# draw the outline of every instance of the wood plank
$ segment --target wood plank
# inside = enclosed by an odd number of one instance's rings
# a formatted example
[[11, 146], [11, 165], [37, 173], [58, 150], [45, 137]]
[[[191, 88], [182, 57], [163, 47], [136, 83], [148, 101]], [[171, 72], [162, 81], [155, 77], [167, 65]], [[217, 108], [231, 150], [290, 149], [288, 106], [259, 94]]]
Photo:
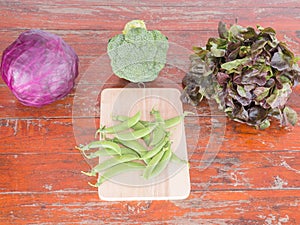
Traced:
[[[95, 116], [93, 114], [99, 115], [99, 109], [96, 104], [100, 105], [98, 97], [102, 89], [108, 87], [132, 87], [137, 85], [124, 80], [117, 77], [112, 73], [109, 59], [106, 55], [105, 57], [95, 58], [92, 57], [82, 58], [79, 70], [82, 71], [75, 83], [77, 83], [71, 93], [63, 99], [49, 105], [45, 106], [40, 109], [31, 107], [24, 106], [17, 100], [6, 86], [5, 84], [0, 85], [0, 108], [6, 109], [0, 111], [0, 118], [33, 117], [37, 117], [41, 116], [46, 117], [70, 117], [72, 113], [72, 107], [74, 107], [78, 113], [74, 112], [76, 117], [76, 114], [88, 116], [89, 115]], [[181, 89], [181, 81], [188, 69], [188, 65], [189, 61], [188, 57], [181, 57], [177, 61], [178, 57], [172, 57], [172, 52], [170, 52], [170, 63], [161, 71], [159, 78], [152, 82], [145, 84], [148, 87], [175, 87]], [[82, 107], [83, 102], [87, 107]], [[182, 49], [180, 52], [188, 50]], [[76, 107], [72, 105], [76, 103]], [[1, 81], [3, 83], [2, 78]]]
[[[253, 151], [241, 151], [238, 149], [222, 150], [214, 157], [213, 153], [206, 152], [204, 156], [203, 148], [200, 147], [192, 153], [189, 148], [189, 154], [191, 187], [192, 191], [214, 190], [277, 190], [300, 189], [300, 182], [299, 178], [300, 170], [300, 164], [298, 159], [300, 156], [300, 150], [288, 151], [277, 150]], [[0, 189], [2, 193], [35, 192], [43, 192], [52, 191], [56, 192], [65, 191], [88, 191], [95, 190], [86, 183], [96, 183], [96, 177], [88, 177], [82, 174], [81, 171], [87, 171], [98, 163], [98, 159], [86, 161], [84, 157], [74, 148], [75, 143], [70, 140], [68, 146], [64, 146], [64, 142], [53, 139], [51, 143], [48, 139], [44, 144], [37, 146], [34, 140], [30, 143], [24, 141], [23, 148], [31, 144], [27, 152], [6, 152], [2, 151], [0, 155]], [[211, 155], [213, 157], [211, 162], [206, 159]], [[204, 162], [207, 167], [203, 169]], [[55, 146], [55, 142], [60, 144]], [[39, 147], [39, 150], [33, 150]]]
[[16, 154], [1, 155], [0, 157], [1, 167], [0, 165], [1, 176], [0, 189], [2, 193], [7, 192], [13, 193], [16, 192], [32, 192], [63, 191], [86, 191], [91, 189], [87, 183], [89, 178], [81, 173], [81, 170], [86, 172], [90, 168], [80, 153], [74, 150], [74, 153], [65, 154], [61, 153], [48, 153], [20, 154], [16, 153]]
[[[0, 131], [1, 137], [0, 141], [2, 148], [10, 150], [5, 153], [12, 154], [18, 153], [51, 152], [70, 152], [76, 144], [84, 144], [94, 139], [94, 134], [99, 125], [99, 118], [95, 117], [88, 118], [70, 118], [20, 119], [0, 119]], [[262, 131], [233, 121], [226, 120], [220, 123], [214, 122], [216, 118], [207, 116], [202, 117], [187, 117], [185, 122], [187, 141], [191, 154], [196, 149], [201, 148], [201, 152], [206, 151], [215, 151], [206, 149], [211, 137], [219, 137], [219, 141], [224, 141], [220, 145], [220, 150], [230, 152], [255, 151], [271, 151], [292, 150], [296, 151], [300, 149], [300, 141], [298, 137], [300, 126], [284, 128], [278, 128], [275, 121], [272, 126], [266, 130]], [[220, 129], [214, 128], [220, 125]], [[56, 145], [58, 141], [60, 145]], [[225, 129], [222, 128], [225, 124]]]
[[[279, 39], [287, 41], [296, 54], [300, 56], [300, 33], [299, 26], [300, 0], [273, 0], [265, 1], [255, 0], [246, 2], [235, 0], [188, 1], [167, 0], [163, 2], [159, 0], [126, 1], [122, 0], [101, 1], [95, 0], [54, 0], [50, 2], [45, 0], [1, 0], [0, 5], [1, 36], [0, 53], [23, 31], [32, 28], [40, 28], [60, 35], [75, 49], [80, 58], [80, 76], [77, 80], [76, 88], [64, 99], [40, 109], [22, 106], [13, 96], [0, 78], [0, 224], [37, 224], [41, 225], [60, 224], [65, 225], [72, 224], [196, 224], [300, 224], [300, 193], [299, 165], [300, 144], [299, 137], [300, 122], [296, 127], [278, 128], [275, 123], [265, 131], [259, 131], [245, 125], [230, 121], [220, 114], [211, 110], [205, 101], [199, 108], [185, 107], [197, 113], [194, 117], [190, 116], [186, 119], [187, 139], [190, 159], [192, 190], [190, 197], [183, 201], [160, 201], [106, 202], [100, 201], [96, 190], [88, 186], [87, 181], [94, 182], [94, 178], [84, 176], [80, 171], [87, 170], [89, 166], [80, 154], [74, 148], [78, 141], [86, 142], [92, 139], [95, 127], [99, 125], [99, 90], [104, 82], [96, 76], [90, 76], [86, 79], [80, 79], [87, 74], [96, 74], [108, 67], [91, 67], [105, 53], [107, 40], [112, 36], [120, 32], [127, 21], [138, 18], [145, 20], [149, 29], [161, 29], [169, 38], [170, 42], [175, 43], [190, 51], [193, 45], [204, 45], [208, 37], [217, 35], [216, 28], [220, 19], [231, 24], [237, 18], [240, 24], [253, 26], [257, 24], [274, 27], [278, 32]], [[172, 63], [163, 71], [164, 82], [148, 85], [150, 86], [180, 85], [184, 72], [172, 67]], [[133, 85], [114, 77], [106, 79], [106, 87], [132, 87]], [[290, 104], [300, 113], [299, 86], [290, 98]], [[76, 106], [75, 114], [76, 124], [72, 120], [72, 105]], [[183, 61], [188, 68], [187, 58], [189, 54], [183, 54]], [[226, 121], [225, 131], [220, 122]], [[224, 141], [219, 147], [218, 142], [222, 141], [224, 131]], [[212, 143], [211, 148], [207, 147], [208, 143]]]
[[[183, 40], [189, 39], [193, 39], [195, 43], [199, 41], [204, 44], [211, 33], [207, 32], [200, 32], [200, 38], [198, 41], [198, 33], [189, 32], [187, 33], [182, 32], [178, 34], [174, 33], [174, 42], [169, 50], [168, 57], [168, 63], [160, 75], [162, 77], [167, 79], [163, 82], [169, 81], [180, 84], [183, 77], [188, 70], [189, 64], [188, 56], [190, 55], [192, 46], [191, 42], [184, 42]], [[96, 43], [99, 41], [101, 48], [97, 49], [92, 52], [85, 52], [82, 54], [90, 54], [93, 56], [80, 56], [80, 60], [79, 69], [80, 73], [78, 79], [75, 81], [85, 84], [102, 84], [103, 82], [127, 85], [129, 84], [118, 79], [110, 76], [112, 73], [109, 59], [104, 55], [96, 55], [101, 53], [100, 49], [102, 49], [102, 54], [105, 54], [107, 37], [104, 42], [103, 39], [96, 39]], [[35, 117], [35, 108], [32, 113], [31, 107], [23, 107], [13, 96], [7, 87], [3, 86], [3, 80], [0, 78], [0, 91], [1, 95], [0, 102], [0, 107], [7, 109], [0, 112], [0, 116], [15, 117], [20, 114], [27, 115], [29, 114]], [[70, 115], [70, 111], [75, 91], [74, 89], [68, 97], [45, 108], [46, 114], [43, 115], [47, 117], [49, 112], [55, 112], [56, 116], [63, 116]], [[90, 49], [85, 47], [87, 46], [97, 46], [93, 40], [89, 43], [90, 37], [89, 32], [80, 33], [71, 31], [71, 34], [67, 34], [67, 30], [63, 32], [58, 32], [58, 34], [68, 38], [66, 40], [74, 40], [71, 44], [76, 46], [78, 43], [79, 53], [83, 49]], [[300, 45], [298, 41], [298, 36], [294, 36], [295, 32], [288, 32], [288, 34], [282, 32], [279, 36], [280, 39], [286, 41], [296, 54], [300, 54]], [[97, 90], [98, 87], [90, 86], [92, 87], [80, 86], [80, 90], [82, 88], [86, 89], [81, 91], [85, 92]], [[2, 32], [3, 36], [9, 39], [10, 32]], [[61, 112], [64, 108], [68, 111], [66, 112]], [[95, 36], [98, 32], [95, 32], [91, 36]], [[16, 37], [18, 32], [13, 31]], [[190, 46], [183, 46], [189, 43]], [[6, 46], [2, 45], [3, 50]], [[171, 33], [169, 37], [173, 37]], [[51, 109], [55, 106], [55, 110]], [[96, 49], [93, 47], [89, 48], [92, 49]], [[160, 81], [156, 82], [157, 85]]]
[[[196, 135], [186, 136], [192, 139], [187, 142], [190, 144], [190, 149], [196, 149], [195, 146], [200, 146], [205, 151], [210, 138], [215, 137], [216, 140], [223, 144], [219, 146], [221, 151], [259, 151], [282, 150], [299, 150], [300, 144], [299, 139], [298, 141], [299, 123], [294, 127], [289, 126], [287, 127], [279, 127], [278, 122], [272, 120], [272, 125], [267, 129], [262, 131], [241, 123], [226, 119], [226, 122], [217, 123], [211, 122], [211, 118], [207, 117], [198, 117], [199, 125], [195, 125], [193, 122], [185, 123], [186, 127], [192, 131], [194, 128], [198, 133]], [[222, 128], [218, 129], [212, 127], [218, 126], [219, 123]], [[210, 151], [214, 151], [213, 147]]]
[[[236, 0], [227, 1], [225, 0], [213, 0], [205, 2], [200, 0], [193, 0], [195, 1], [189, 0], [183, 1], [169, 0], [162, 2], [159, 0], [155, 0], [129, 1], [127, 2], [123, 0], [109, 0], [111, 1], [106, 0], [102, 1], [94, 0], [85, 0], [84, 3], [89, 6], [125, 6], [129, 5], [132, 6], [158, 6], [165, 7], [163, 6], [182, 7], [204, 7], [208, 8], [213, 7], [217, 8], [222, 7], [228, 8], [231, 7], [238, 7], [242, 8], [246, 7], [270, 7], [274, 8], [289, 7], [299, 7], [299, 1], [295, 0], [286, 0], [282, 1], [274, 0], [265, 1], [253, 0], [246, 3]], [[57, 5], [63, 4], [69, 6], [74, 6], [81, 5], [83, 1], [81, 0], [69, 0], [67, 3], [62, 0], [52, 0], [51, 4]], [[45, 0], [34, 1], [34, 4], [41, 5], [49, 5], [49, 2]], [[5, 3], [11, 5], [20, 4], [19, 0], [14, 0], [8, 1], [6, 0]], [[23, 0], [21, 4], [33, 4], [33, 0]]]
[[297, 161], [297, 157], [300, 153], [299, 151], [283, 151], [261, 152], [254, 151], [242, 152], [229, 152], [221, 150], [214, 159], [212, 163], [206, 169], [202, 169], [203, 161], [202, 159], [203, 155], [200, 151], [190, 155], [190, 172], [191, 176], [192, 190], [202, 190], [206, 188], [209, 190], [251, 190], [255, 189], [266, 190], [293, 188], [298, 189], [300, 188], [300, 182], [299, 178], [300, 170], [300, 165]]
[[58, 117], [70, 117], [72, 114], [72, 103], [74, 95], [74, 90], [66, 97], [51, 104], [40, 108], [25, 106], [20, 103], [6, 86], [0, 84], [0, 95], [1, 93], [0, 106], [1, 109], [0, 114], [0, 118], [13, 118], [17, 120], [20, 118], [36, 118], [41, 117], [46, 118], [53, 117], [51, 118]]
[[[100, 92], [106, 88], [125, 88], [138, 87], [138, 84], [131, 83], [117, 77], [111, 73], [104, 73], [99, 75], [99, 66], [96, 66], [96, 69], [91, 67], [88, 72], [78, 79], [79, 84], [76, 84], [71, 92], [64, 98], [47, 105], [40, 108], [25, 106], [20, 103], [5, 84], [0, 85], [0, 108], [6, 110], [0, 110], [0, 118], [36, 118], [40, 117], [47, 118], [69, 118], [73, 116], [78, 117], [90, 117], [99, 116]], [[181, 84], [181, 80], [185, 74], [184, 72], [172, 67], [167, 66], [161, 73], [158, 79], [152, 82], [145, 84], [146, 87], [159, 87], [157, 88], [172, 87], [182, 89]]]
[[[63, 104], [59, 113], [60, 108], [56, 104], [42, 109], [38, 109], [20, 106], [15, 109], [15, 117], [0, 120], [0, 132], [2, 147], [10, 149], [11, 153], [18, 152], [26, 152], [43, 151], [39, 148], [45, 143], [48, 148], [53, 140], [62, 141], [61, 148], [68, 150], [73, 147], [63, 140], [67, 138], [74, 143], [74, 131], [75, 137], [87, 141], [93, 138], [95, 130], [99, 127], [99, 107], [92, 101], [88, 110], [83, 106], [74, 113], [72, 118], [71, 106], [66, 112]], [[259, 151], [282, 150], [286, 149], [293, 150], [298, 150], [300, 146], [300, 142], [297, 135], [300, 128], [299, 123], [294, 127], [278, 127], [278, 122], [273, 121], [271, 127], [264, 131], [261, 131], [249, 126], [232, 121], [228, 119], [224, 121], [223, 117], [215, 116], [211, 117], [209, 107], [204, 105], [197, 112], [199, 117], [189, 116], [185, 121], [188, 143], [193, 150], [195, 146], [206, 147], [211, 135], [215, 137], [220, 136], [220, 140], [224, 140], [221, 149], [227, 151], [244, 151], [255, 150]], [[222, 129], [212, 129], [220, 124]], [[32, 149], [24, 148], [29, 143]], [[189, 107], [184, 109], [190, 111], [195, 109]], [[221, 122], [214, 122], [217, 118]], [[299, 107], [295, 109], [299, 112]], [[56, 144], [53, 149], [57, 149]], [[271, 132], [272, 136], [267, 134]], [[76, 103], [80, 105], [80, 101]], [[11, 110], [14, 110], [12, 105]]]
[[[99, 57], [106, 53], [107, 45], [108, 40], [121, 31], [116, 30], [60, 30], [45, 29], [45, 31], [55, 34], [63, 38], [69, 45], [73, 47], [76, 52], [80, 57], [80, 63], [85, 66], [79, 71], [84, 72], [86, 69], [85, 61], [87, 57]], [[175, 30], [177, 31], [167, 30], [163, 31], [163, 34], [167, 36], [169, 43], [176, 45], [182, 48], [186, 48], [186, 52], [192, 51], [192, 46], [204, 46], [209, 38], [218, 36], [217, 29], [217, 23], [212, 30], [205, 30], [201, 27], [199, 27], [195, 30]], [[276, 30], [278, 40], [286, 42], [296, 55], [300, 53], [300, 30], [296, 28], [293, 30], [287, 30], [283, 29]], [[0, 46], [0, 52], [2, 53], [6, 47], [10, 45], [21, 33], [27, 30], [27, 29], [15, 29], [11, 30], [3, 29], [0, 30], [1, 41]], [[179, 54], [180, 51], [173, 50], [173, 54]], [[251, 26], [256, 26], [256, 23]]]
[[[0, 137], [1, 149], [8, 149], [2, 152], [4, 154], [16, 154], [55, 153], [60, 154], [77, 152], [74, 148], [76, 144], [84, 144], [94, 139], [94, 134], [96, 130], [96, 126], [99, 127], [99, 119], [95, 118], [91, 121], [95, 122], [95, 127], [89, 127], [86, 125], [88, 120], [86, 119], [77, 120], [76, 126], [78, 126], [75, 131], [77, 136], [75, 138], [73, 128], [72, 119], [67, 119], [14, 119], [0, 120]], [[81, 142], [76, 143], [76, 140]]]
[[[94, 84], [106, 82], [115, 83], [120, 83], [120, 79], [115, 79], [105, 80], [114, 73], [111, 70], [110, 61], [106, 53], [107, 40], [118, 32], [102, 31], [56, 31], [50, 30], [50, 31], [62, 37], [68, 43], [72, 46], [79, 55], [79, 75], [76, 81], [81, 83]], [[192, 46], [204, 46], [209, 37], [213, 36], [217, 36], [216, 31], [207, 32], [209, 31], [182, 31], [178, 32], [172, 31], [166, 31], [165, 33], [169, 38], [170, 47], [168, 51], [167, 65], [159, 75], [174, 82], [180, 84], [182, 79], [186, 72], [188, 72], [190, 62], [188, 58], [192, 51]], [[286, 32], [282, 31], [278, 33], [278, 39], [286, 42], [296, 55], [300, 55], [300, 49], [299, 34], [295, 32]], [[0, 53], [23, 31], [19, 30], [15, 30], [13, 31], [0, 31], [0, 36], [3, 37], [4, 41], [0, 43]], [[11, 95], [4, 96], [9, 93], [2, 93], [1, 89], [2, 97], [0, 100], [0, 105], [4, 101], [12, 101]], [[0, 90], [1, 88], [1, 84], [5, 84], [1, 78], [0, 80]]]
[[[74, 88], [68, 96], [49, 105], [39, 108], [24, 106], [16, 99], [5, 84], [0, 85], [0, 108], [6, 110], [0, 110], [0, 118], [35, 118], [39, 117], [48, 118], [64, 118], [74, 116], [88, 116], [90, 117], [99, 116], [99, 95], [104, 88], [113, 87], [138, 87], [138, 85], [121, 79], [109, 72], [103, 72], [111, 70], [109, 63], [106, 58], [106, 64], [99, 64], [97, 59], [89, 58], [82, 62], [82, 68], [85, 67], [86, 71], [80, 75]], [[178, 62], [173, 57], [174, 63], [166, 65], [166, 66], [161, 72], [158, 78], [153, 82], [147, 83], [145, 87], [169, 87], [182, 89], [181, 82], [182, 79], [185, 75], [188, 58], [184, 58]], [[197, 108], [186, 105], [184, 110], [191, 110], [202, 116], [218, 115], [221, 113], [217, 110], [213, 110], [211, 113], [208, 105], [203, 102]], [[296, 86], [290, 98], [288, 105], [294, 108], [299, 113], [300, 100], [299, 95], [300, 91], [300, 87]], [[102, 70], [102, 74], [98, 72]], [[81, 107], [84, 103], [85, 107]]]
[[99, 201], [96, 192], [55, 192], [33, 193], [0, 194], [0, 223], [5, 224], [40, 224], [44, 225], [49, 224], [58, 223], [62, 225], [73, 224], [118, 224], [126, 222], [128, 224], [150, 224], [148, 225], [161, 224], [217, 224], [221, 225], [226, 224], [299, 224], [300, 220], [300, 214], [294, 212], [299, 211], [300, 192], [297, 190], [288, 190], [284, 191], [280, 190], [266, 191], [262, 190], [248, 191], [196, 191], [192, 193], [189, 199], [180, 201], [106, 202]]
[[[0, 120], [0, 131], [1, 137], [0, 142], [3, 149], [9, 149], [9, 151], [5, 151], [6, 154], [25, 154], [38, 152], [41, 153], [69, 153], [73, 152], [74, 146], [77, 144], [84, 144], [93, 140], [94, 140], [94, 134], [99, 125], [99, 118], [75, 118], [72, 120], [71, 118], [53, 119], [49, 119], [4, 119]], [[191, 118], [185, 122], [187, 137], [190, 148], [194, 149], [196, 145], [204, 149], [207, 144], [211, 131], [211, 123], [210, 118], [194, 119]], [[194, 131], [202, 131], [200, 138]], [[55, 145], [56, 141], [60, 143], [60, 145]], [[236, 151], [241, 150], [237, 148]]]
[[[143, 7], [135, 6], [94, 6], [76, 5], [76, 7], [70, 7], [62, 5], [23, 5], [17, 4], [11, 5], [6, 2], [0, 2], [0, 20], [3, 21], [1, 25], [3, 29], [12, 27], [17, 28], [41, 27], [44, 29], [73, 29], [80, 30], [85, 29], [118, 30], [122, 30], [124, 26], [124, 21], [127, 21], [138, 18], [149, 21], [148, 26], [151, 29], [168, 30], [196, 30], [200, 27], [205, 30], [214, 30], [218, 22], [222, 20], [228, 23], [233, 23], [237, 17], [241, 25], [251, 25], [255, 26], [257, 23], [263, 25], [272, 26], [276, 29], [289, 30], [296, 30], [299, 22], [299, 8], [261, 8], [244, 6], [244, 8], [238, 8], [234, 7], [226, 8], [220, 6], [212, 8], [199, 7], [196, 13], [193, 7], [154, 7], [147, 6]], [[115, 15], [123, 15], [119, 18]], [[278, 15], [275, 19], [274, 15]], [[172, 16], [176, 14], [176, 17]]]

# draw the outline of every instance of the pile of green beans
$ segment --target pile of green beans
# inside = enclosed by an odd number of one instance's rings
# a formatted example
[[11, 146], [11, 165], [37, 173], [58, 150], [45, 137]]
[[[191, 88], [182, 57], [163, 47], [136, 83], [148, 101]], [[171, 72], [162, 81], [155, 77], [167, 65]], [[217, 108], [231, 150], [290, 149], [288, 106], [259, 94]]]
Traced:
[[170, 138], [171, 134], [171, 128], [182, 122], [187, 113], [164, 120], [158, 110], [152, 109], [150, 113], [153, 117], [153, 121], [147, 121], [141, 120], [141, 112], [138, 112], [134, 115], [130, 117], [120, 115], [114, 116], [112, 120], [119, 121], [119, 123], [110, 127], [102, 126], [96, 131], [96, 135], [100, 134], [101, 140], [93, 141], [86, 145], [80, 145], [75, 148], [80, 150], [87, 159], [91, 159], [99, 157], [110, 157], [94, 167], [88, 172], [81, 172], [88, 176], [93, 176], [100, 175], [96, 184], [88, 183], [93, 186], [98, 187], [106, 180], [121, 173], [137, 170], [142, 170], [144, 179], [150, 179], [160, 175], [171, 161], [179, 163], [187, 163], [186, 161], [181, 159], [171, 149], [172, 141]]

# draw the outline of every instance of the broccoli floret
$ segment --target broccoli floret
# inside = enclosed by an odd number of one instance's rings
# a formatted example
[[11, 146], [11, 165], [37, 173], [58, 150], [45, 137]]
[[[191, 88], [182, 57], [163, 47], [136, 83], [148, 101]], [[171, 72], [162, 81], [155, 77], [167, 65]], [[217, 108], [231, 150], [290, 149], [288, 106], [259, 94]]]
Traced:
[[166, 59], [167, 51], [169, 46], [167, 37], [157, 30], [148, 31], [143, 21], [135, 20], [126, 24], [122, 34], [119, 34], [110, 39], [107, 46], [108, 54], [111, 60], [112, 71], [118, 76], [132, 82], [146, 82], [155, 80], [159, 73], [164, 67], [166, 63]]

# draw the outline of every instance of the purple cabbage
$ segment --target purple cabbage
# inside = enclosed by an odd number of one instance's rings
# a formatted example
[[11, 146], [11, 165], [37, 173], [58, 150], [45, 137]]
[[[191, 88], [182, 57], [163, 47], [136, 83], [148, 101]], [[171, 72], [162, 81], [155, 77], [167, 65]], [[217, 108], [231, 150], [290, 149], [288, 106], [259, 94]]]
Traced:
[[4, 81], [19, 101], [23, 104], [29, 106], [40, 107], [51, 103], [66, 96], [70, 92], [74, 85], [74, 81], [78, 75], [78, 57], [73, 49], [58, 36], [44, 31], [33, 29], [22, 33], [13, 43], [4, 50], [2, 57], [1, 70], [1, 74]]

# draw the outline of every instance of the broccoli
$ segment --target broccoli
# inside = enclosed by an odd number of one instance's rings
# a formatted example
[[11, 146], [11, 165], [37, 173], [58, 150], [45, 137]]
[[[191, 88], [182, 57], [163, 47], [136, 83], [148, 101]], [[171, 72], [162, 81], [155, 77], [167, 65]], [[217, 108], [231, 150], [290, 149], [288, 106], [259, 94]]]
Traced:
[[115, 36], [109, 40], [107, 48], [108, 54], [111, 61], [112, 70], [118, 77], [123, 78], [132, 82], [146, 82], [155, 80], [159, 73], [164, 67], [166, 63], [166, 59], [167, 51], [169, 46], [167, 37], [157, 30], [153, 30], [149, 31], [147, 30], [144, 22], [140, 20], [134, 20], [127, 23], [122, 33]]

